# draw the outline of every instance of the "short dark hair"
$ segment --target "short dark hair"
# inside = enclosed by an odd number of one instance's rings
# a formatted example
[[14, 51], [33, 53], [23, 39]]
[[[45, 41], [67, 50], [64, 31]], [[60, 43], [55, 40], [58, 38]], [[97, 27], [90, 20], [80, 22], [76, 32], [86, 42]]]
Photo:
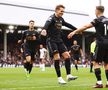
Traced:
[[59, 10], [60, 8], [64, 8], [65, 10], [65, 6], [60, 4], [61, 5], [57, 5], [55, 9], [55, 10]]
[[104, 6], [96, 6], [96, 9], [103, 13], [104, 11]]
[[36, 22], [34, 20], [30, 20], [29, 23], [32, 22]]

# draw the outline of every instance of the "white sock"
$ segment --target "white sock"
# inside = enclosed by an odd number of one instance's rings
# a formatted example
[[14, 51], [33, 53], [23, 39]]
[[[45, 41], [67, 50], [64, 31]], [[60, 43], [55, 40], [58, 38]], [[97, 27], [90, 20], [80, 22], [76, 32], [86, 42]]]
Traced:
[[58, 79], [62, 79], [62, 77], [58, 77]]
[[107, 80], [107, 84], [108, 86], [108, 82]]
[[102, 81], [97, 81], [98, 84], [102, 84]]
[[73, 75], [69, 74], [66, 76], [69, 77]]
[[40, 68], [42, 68], [42, 64], [40, 64]]
[[42, 64], [42, 71], [45, 71], [45, 64]]

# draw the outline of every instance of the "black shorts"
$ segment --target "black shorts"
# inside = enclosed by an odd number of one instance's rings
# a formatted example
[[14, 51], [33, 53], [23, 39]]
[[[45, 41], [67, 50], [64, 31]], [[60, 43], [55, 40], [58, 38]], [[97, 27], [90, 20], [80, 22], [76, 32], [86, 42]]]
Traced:
[[80, 55], [76, 54], [72, 56], [72, 59], [75, 60], [80, 61]]
[[37, 53], [33, 50], [31, 50], [26, 48], [23, 53], [23, 57], [25, 60], [27, 56], [31, 56], [31, 60], [33, 60], [34, 62], [35, 58], [35, 53]]
[[59, 53], [60, 55], [65, 52], [68, 51], [67, 48], [63, 42], [55, 42], [50, 40], [48, 41], [47, 42], [47, 46], [49, 51], [50, 57], [53, 57], [54, 53]]
[[100, 61], [100, 64], [103, 60], [104, 63], [108, 63], [108, 47], [98, 46], [97, 44], [95, 51], [95, 61], [99, 63]]

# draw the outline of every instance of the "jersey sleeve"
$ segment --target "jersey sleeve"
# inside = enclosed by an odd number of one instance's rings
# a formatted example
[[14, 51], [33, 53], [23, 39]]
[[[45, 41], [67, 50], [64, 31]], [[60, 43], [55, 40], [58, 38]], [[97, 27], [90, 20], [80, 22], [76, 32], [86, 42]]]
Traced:
[[71, 46], [71, 53], [73, 50], [73, 46]]
[[37, 31], [35, 36], [38, 38], [39, 38], [39, 33]]
[[94, 27], [95, 26], [99, 23], [98, 19], [94, 19], [91, 23]]
[[49, 27], [52, 22], [53, 18], [51, 15], [46, 22], [43, 28], [43, 29], [48, 30]]
[[79, 49], [81, 49], [80, 45], [79, 44]]
[[47, 51], [44, 47], [44, 51], [47, 52]]
[[42, 36], [37, 32], [36, 31], [36, 35], [35, 35], [37, 39], [36, 38], [36, 42], [38, 42], [38, 44], [41, 44], [42, 40]]
[[69, 23], [67, 23], [63, 18], [63, 26], [65, 26], [73, 30], [76, 30], [77, 28]]
[[26, 32], [25, 30], [22, 34], [22, 36], [21, 41], [24, 42], [24, 40], [26, 37]]

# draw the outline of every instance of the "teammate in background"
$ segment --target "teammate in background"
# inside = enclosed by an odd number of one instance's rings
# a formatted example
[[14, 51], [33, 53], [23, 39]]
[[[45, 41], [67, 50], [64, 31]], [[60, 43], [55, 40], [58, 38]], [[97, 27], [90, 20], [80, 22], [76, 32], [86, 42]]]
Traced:
[[40, 47], [39, 52], [40, 50], [40, 67], [42, 71], [45, 71], [45, 60], [47, 56], [47, 51], [43, 46], [41, 43]]
[[75, 67], [78, 72], [78, 64], [81, 64], [81, 62], [80, 58], [83, 57], [83, 53], [81, 48], [80, 45], [79, 46], [77, 40], [75, 40], [74, 39], [73, 44], [71, 47], [70, 53], [71, 53], [73, 61], [74, 61]]
[[99, 63], [105, 62], [104, 63], [104, 65], [106, 77], [107, 80], [106, 85], [105, 87], [108, 88], [108, 46], [105, 45], [104, 47], [103, 41], [106, 40], [105, 42], [107, 43], [106, 37], [107, 39], [108, 35], [108, 32], [106, 36], [105, 33], [106, 33], [105, 30], [106, 30], [103, 22], [107, 20], [107, 19], [105, 20], [106, 17], [103, 15], [104, 11], [104, 6], [97, 6], [95, 12], [95, 14], [97, 18], [92, 21], [91, 23], [87, 24], [84, 26], [70, 33], [68, 36], [69, 39], [73, 37], [72, 36], [80, 32], [82, 32], [90, 28], [95, 27], [96, 33], [96, 43], [97, 41], [96, 45], [95, 58], [94, 69], [95, 75], [97, 79], [96, 86], [95, 84], [94, 88], [103, 88], [103, 86], [101, 76], [101, 71]]
[[24, 69], [26, 73], [26, 76], [29, 77], [28, 72], [29, 74], [29, 70], [26, 65], [27, 62], [24, 54], [25, 48], [25, 41], [27, 40], [24, 40], [24, 44], [23, 42], [20, 49], [23, 59], [23, 63]]
[[47, 42], [48, 48], [50, 51], [50, 55], [53, 57], [54, 61], [54, 65], [58, 79], [58, 82], [61, 84], [66, 84], [66, 83], [61, 76], [60, 63], [60, 55], [62, 55], [65, 61], [65, 66], [66, 70], [67, 78], [68, 81], [77, 79], [77, 76], [72, 76], [71, 73], [71, 66], [70, 59], [70, 55], [67, 49], [67, 48], [64, 43], [61, 36], [61, 32], [62, 26], [65, 26], [73, 30], [74, 30], [77, 28], [72, 25], [66, 22], [65, 21], [62, 17], [63, 16], [65, 7], [62, 5], [57, 5], [55, 9], [55, 14], [51, 15], [47, 21], [46, 22], [41, 33], [42, 34], [45, 36], [47, 35], [48, 39], [47, 37]]
[[94, 54], [95, 55], [96, 42], [96, 39], [93, 39], [95, 40], [91, 43], [90, 48], [91, 59], [90, 70], [91, 74], [93, 72], [92, 68], [93, 70], [93, 62], [95, 58]]
[[[30, 74], [32, 70], [33, 64], [34, 59], [35, 60], [36, 46], [39, 45], [39, 35], [37, 31], [35, 31], [34, 26], [35, 22], [32, 20], [30, 20], [29, 23], [29, 29], [24, 32], [22, 36], [21, 40], [18, 41], [18, 43], [24, 43], [23, 50], [24, 50], [23, 55], [24, 53], [24, 59], [27, 61], [24, 63], [24, 67], [25, 67], [27, 71], [26, 75], [28, 76], [26, 77], [30, 77]], [[25, 43], [24, 41], [25, 39]]]

